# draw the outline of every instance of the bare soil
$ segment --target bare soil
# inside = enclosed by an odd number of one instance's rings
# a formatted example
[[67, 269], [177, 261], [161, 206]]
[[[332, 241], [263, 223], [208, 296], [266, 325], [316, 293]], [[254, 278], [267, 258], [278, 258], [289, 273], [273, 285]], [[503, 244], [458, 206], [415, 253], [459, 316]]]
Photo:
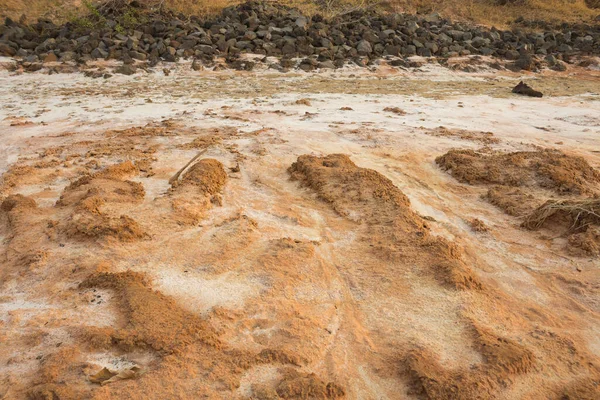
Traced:
[[[355, 79], [372, 85], [369, 94], [343, 94], [349, 76], [332, 77], [322, 92], [300, 85], [317, 77], [278, 76], [279, 86], [266, 74], [246, 75], [207, 73], [200, 78], [175, 70], [167, 76], [118, 77], [115, 82], [56, 75], [2, 76], [0, 167], [0, 397], [8, 399], [136, 399], [159, 398], [260, 399], [598, 399], [600, 369], [600, 274], [598, 268], [598, 226], [590, 213], [585, 220], [563, 208], [531, 231], [520, 224], [548, 200], [572, 206], [584, 200], [589, 211], [599, 184], [597, 143], [600, 106], [589, 89], [586, 95], [537, 99], [471, 94], [473, 75], [416, 75], [414, 79], [453, 81], [452, 87], [461, 93], [439, 92], [437, 84], [423, 86], [427, 93], [397, 93], [400, 78], [380, 79], [365, 71]], [[104, 368], [127, 378], [101, 383], [95, 378]], [[382, 111], [397, 106], [405, 115]], [[17, 118], [31, 123], [12, 125]], [[310, 105], [296, 103], [309, 97]]]

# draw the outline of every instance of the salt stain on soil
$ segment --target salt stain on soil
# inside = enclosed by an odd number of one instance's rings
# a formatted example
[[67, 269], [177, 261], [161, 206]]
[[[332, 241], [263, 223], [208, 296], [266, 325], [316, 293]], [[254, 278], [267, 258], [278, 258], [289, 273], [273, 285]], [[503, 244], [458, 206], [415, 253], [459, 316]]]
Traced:
[[215, 307], [219, 307], [235, 309], [243, 308], [246, 299], [257, 295], [260, 291], [260, 286], [252, 285], [245, 281], [239, 280], [227, 273], [219, 276], [215, 279], [207, 279], [197, 276], [193, 273], [185, 272], [177, 272], [167, 266], [163, 266], [160, 270], [158, 277], [154, 281], [154, 287], [165, 294], [173, 297], [190, 311], [201, 314], [205, 314]]
[[[380, 76], [351, 70], [325, 74], [207, 73], [178, 72], [99, 81], [55, 75], [2, 76], [0, 122], [3, 132], [1, 171], [30, 171], [36, 178], [16, 174], [2, 188], [3, 197], [21, 192], [37, 201], [34, 211], [2, 211], [0, 227], [3, 258], [1, 309], [8, 315], [0, 324], [0, 354], [10, 354], [0, 372], [0, 395], [17, 398], [46, 391], [61, 398], [194, 397], [200, 393], [210, 398], [295, 397], [307, 392], [317, 397], [378, 398], [468, 398], [480, 393], [465, 371], [486, 384], [485, 391], [504, 398], [596, 397], [597, 366], [600, 320], [597, 316], [600, 278], [597, 258], [571, 258], [554, 240], [518, 227], [520, 222], [480, 198], [488, 189], [460, 183], [435, 165], [434, 159], [454, 148], [510, 152], [554, 147], [585, 158], [592, 168], [600, 167], [597, 121], [588, 116], [600, 114], [594, 77], [539, 76], [535, 88], [571, 97], [521, 98], [508, 93], [515, 76], [467, 75], [434, 69], [423, 73]], [[114, 237], [72, 238], [59, 228], [73, 216], [72, 205], [57, 207], [54, 202], [72, 180], [130, 161], [136, 167], [131, 176], [89, 186], [107, 199], [106, 204], [90, 210], [114, 219], [124, 215], [137, 223], [144, 234], [127, 241]], [[207, 146], [201, 158], [218, 160], [227, 175], [215, 198], [170, 185], [169, 178], [202, 149], [187, 146]], [[349, 154], [352, 164], [337, 171], [331, 188], [291, 180], [288, 168], [304, 154], [320, 157], [335, 153]], [[148, 371], [139, 379], [98, 388], [85, 378], [103, 367], [119, 370], [136, 364]], [[352, 186], [361, 175], [390, 183], [385, 189], [411, 201], [392, 213], [384, 200], [369, 200], [368, 184]], [[185, 192], [202, 211], [191, 222], [177, 216], [174, 200]], [[153, 316], [175, 328], [188, 319], [201, 331], [169, 334], [152, 323]], [[139, 183], [145, 192], [134, 202], [122, 204], [124, 181]], [[413, 227], [401, 236], [387, 224], [405, 229], [409, 220], [427, 227], [415, 229], [429, 239], [412, 239]], [[490, 230], [475, 234], [467, 221], [482, 219]], [[34, 125], [10, 126], [10, 118], [28, 118]], [[406, 115], [385, 113], [386, 107], [399, 107]], [[448, 241], [449, 254], [432, 251]], [[459, 393], [452, 392], [452, 382], [461, 382]], [[65, 368], [54, 367], [61, 354]], [[310, 107], [295, 102], [309, 97]], [[571, 93], [560, 86], [570, 81]], [[36, 117], [39, 108], [51, 109]]]

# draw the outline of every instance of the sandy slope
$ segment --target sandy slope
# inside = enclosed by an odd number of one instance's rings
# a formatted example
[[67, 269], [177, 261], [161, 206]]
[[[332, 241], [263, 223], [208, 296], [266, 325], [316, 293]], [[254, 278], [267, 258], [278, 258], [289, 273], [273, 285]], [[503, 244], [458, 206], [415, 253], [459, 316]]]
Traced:
[[[600, 107], [597, 76], [570, 77], [576, 96], [532, 99], [506, 95], [518, 77], [451, 73], [437, 70], [410, 75], [349, 71], [326, 75], [281, 74], [192, 73], [183, 69], [166, 76], [160, 74], [92, 80], [76, 75], [2, 75], [0, 167], [3, 173], [1, 224], [0, 317], [0, 398], [338, 398], [366, 399], [431, 398], [590, 398], [599, 398], [600, 312], [598, 257], [574, 257], [565, 251], [566, 237], [520, 229], [520, 222], [482, 199], [488, 187], [460, 183], [437, 166], [433, 160], [453, 148], [511, 151], [556, 148], [585, 158], [592, 167], [599, 168]], [[87, 378], [104, 367], [120, 372], [134, 365], [143, 368], [143, 376], [100, 386]], [[554, 91], [565, 78], [547, 75], [533, 84]], [[201, 150], [202, 165], [189, 167], [174, 184], [169, 179]], [[490, 230], [478, 234], [468, 222], [478, 217]], [[403, 112], [383, 111], [398, 106]]]

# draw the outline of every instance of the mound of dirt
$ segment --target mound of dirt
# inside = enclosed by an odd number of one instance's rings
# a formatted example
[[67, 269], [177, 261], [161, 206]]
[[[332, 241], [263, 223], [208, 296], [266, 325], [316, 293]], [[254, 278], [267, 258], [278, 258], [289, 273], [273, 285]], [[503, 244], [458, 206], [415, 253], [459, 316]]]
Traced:
[[222, 205], [221, 193], [227, 181], [227, 174], [222, 163], [214, 159], [201, 159], [186, 170], [181, 178], [172, 180], [172, 186], [169, 192], [169, 196], [171, 203], [171, 207], [174, 212], [173, 218], [178, 225], [196, 225], [204, 216], [205, 212], [211, 208], [213, 204]]
[[501, 209], [509, 215], [519, 217], [527, 215], [537, 207], [540, 201], [534, 196], [519, 188], [497, 185], [490, 188], [484, 198], [494, 205]]
[[567, 248], [570, 253], [576, 256], [600, 256], [600, 227], [589, 227], [584, 232], [571, 234], [568, 239], [568, 246]]
[[78, 213], [73, 215], [71, 220], [65, 232], [69, 237], [94, 239], [101, 238], [114, 238], [120, 241], [128, 242], [140, 239], [146, 238], [147, 234], [143, 228], [135, 220], [128, 216], [122, 215], [118, 218], [110, 217], [102, 214]]
[[[484, 198], [512, 216], [525, 217], [522, 227], [532, 230], [547, 228], [561, 235], [569, 235], [568, 251], [574, 255], [599, 255], [600, 242], [593, 228], [588, 231], [589, 227], [600, 226], [600, 203], [595, 197], [584, 199], [583, 195], [597, 195], [600, 185], [600, 173], [589, 165], [583, 158], [566, 154], [556, 150], [546, 150], [527, 152], [484, 154], [469, 150], [453, 150], [435, 159], [438, 165], [452, 174], [459, 181], [471, 184], [493, 184]], [[566, 200], [548, 200], [547, 190], [571, 197]]]
[[345, 396], [345, 392], [343, 388], [332, 382], [326, 383], [314, 374], [303, 374], [293, 369], [289, 369], [285, 371], [283, 378], [276, 388], [276, 392], [279, 397], [283, 399], [337, 399]]
[[[422, 399], [486, 399], [500, 397], [507, 389], [513, 393], [519, 390], [517, 382], [536, 380], [547, 371], [567, 371], [574, 367], [584, 376], [598, 376], [597, 369], [583, 346], [559, 336], [549, 328], [537, 329], [528, 325], [533, 315], [522, 317], [523, 309], [514, 314], [515, 320], [523, 321], [512, 325], [529, 326], [507, 336], [503, 319], [512, 316], [511, 307], [520, 307], [483, 280], [463, 261], [464, 257], [457, 246], [432, 235], [422, 219], [411, 210], [409, 200], [391, 181], [375, 171], [357, 167], [347, 156], [334, 154], [325, 157], [301, 156], [290, 168], [291, 175], [315, 192], [319, 198], [329, 203], [338, 214], [356, 223], [357, 240], [353, 241], [355, 254], [369, 254], [385, 266], [379, 270], [377, 264], [367, 264], [369, 277], [392, 272], [400, 279], [408, 268], [414, 268], [420, 280], [432, 276], [442, 286], [461, 290], [454, 293], [478, 297], [476, 309], [466, 305], [461, 310], [460, 324], [464, 326], [465, 339], [481, 361], [473, 363], [458, 362], [451, 367], [428, 345], [408, 345], [396, 347], [393, 359], [397, 360], [398, 372], [409, 383], [410, 394]], [[484, 323], [476, 319], [484, 309], [494, 314], [499, 324], [490, 326], [487, 316]], [[364, 285], [366, 281], [359, 271], [354, 269], [352, 278]], [[547, 392], [551, 398], [564, 387], [548, 388]], [[402, 296], [394, 297], [395, 306], [407, 300]], [[377, 288], [382, 292], [388, 283], [382, 283]], [[358, 263], [368, 260], [362, 257]], [[376, 307], [381, 307], [381, 298]]]
[[488, 232], [489, 230], [488, 226], [481, 220], [477, 218], [471, 219], [468, 223], [473, 231], [476, 232]]
[[123, 328], [97, 336], [94, 342], [98, 344], [100, 339], [105, 338], [107, 346], [116, 345], [126, 350], [139, 346], [152, 348], [157, 351], [173, 352], [177, 348], [192, 343], [201, 343], [217, 348], [221, 345], [216, 334], [208, 324], [193, 314], [185, 311], [175, 304], [173, 300], [151, 289], [148, 282], [143, 275], [129, 271], [121, 273], [100, 273], [90, 276], [80, 284], [80, 288], [90, 288], [111, 289], [115, 292], [121, 305], [120, 309], [127, 321]]
[[448, 286], [460, 289], [476, 289], [482, 286], [469, 267], [461, 261], [461, 251], [453, 244], [441, 238], [431, 236], [426, 222], [411, 209], [409, 199], [387, 178], [376, 171], [357, 167], [345, 154], [332, 154], [324, 157], [302, 155], [289, 169], [292, 179], [298, 180], [315, 191], [321, 199], [331, 204], [332, 208], [340, 215], [351, 220], [368, 226], [368, 232], [363, 239], [376, 256], [388, 260], [409, 261], [419, 260], [423, 262], [422, 266], [435, 274], [437, 279]]
[[483, 356], [484, 363], [468, 370], [456, 371], [445, 369], [427, 350], [419, 349], [410, 353], [405, 362], [414, 395], [433, 400], [461, 400], [485, 398], [494, 398], [493, 393], [503, 386], [505, 382], [513, 376], [526, 373], [534, 367], [534, 356], [531, 351], [509, 339], [503, 338], [478, 327], [474, 323], [473, 328], [474, 344]]
[[[257, 354], [225, 348], [216, 331], [208, 322], [183, 309], [169, 297], [152, 289], [147, 279], [141, 274], [129, 271], [120, 273], [99, 272], [91, 275], [80, 284], [80, 289], [106, 289], [114, 292], [125, 321], [121, 326], [113, 328], [88, 328], [82, 331], [82, 337], [96, 349], [110, 350], [116, 348], [126, 352], [138, 349], [148, 349], [157, 353], [160, 359], [159, 367], [150, 371], [138, 379], [125, 383], [126, 387], [115, 388], [114, 393], [121, 399], [124, 393], [135, 394], [137, 399], [142, 393], [151, 394], [151, 388], [144, 386], [153, 381], [155, 385], [158, 377], [171, 376], [173, 380], [186, 379], [192, 374], [202, 378], [204, 387], [200, 392], [206, 396], [218, 398], [238, 387], [241, 374], [254, 365], [269, 364], [283, 364], [281, 378], [263, 390], [267, 392], [277, 394], [282, 398], [289, 399], [309, 398], [322, 399], [332, 399], [342, 397], [345, 391], [335, 382], [324, 382], [313, 374], [301, 374], [294, 367], [300, 362], [297, 356], [273, 349], [267, 348]], [[155, 389], [165, 397], [173, 387], [165, 385]]]
[[600, 199], [587, 199], [585, 200], [565, 200], [561, 201], [551, 200], [536, 209], [526, 217], [522, 225], [525, 228], [533, 230], [541, 228], [545, 228], [556, 231], [561, 234], [566, 234], [570, 235], [568, 241], [568, 250], [575, 255], [598, 255], [600, 252]]
[[24, 196], [20, 194], [15, 195], [11, 195], [2, 201], [0, 208], [2, 211], [7, 212], [11, 211], [14, 209], [32, 209], [37, 207], [36, 201], [28, 197]]
[[561, 194], [591, 194], [598, 191], [600, 182], [600, 173], [593, 168], [581, 157], [569, 155], [557, 150], [546, 149], [538, 151], [506, 153], [483, 154], [472, 150], [452, 150], [436, 159], [436, 163], [443, 169], [450, 172], [452, 176], [461, 182], [472, 184], [492, 184], [516, 187], [523, 186], [536, 186], [552, 190]]
[[203, 136], [196, 137], [193, 141], [180, 146], [180, 148], [185, 149], [205, 149], [211, 146], [221, 143], [222, 140], [220, 136], [212, 135], [201, 135]]
[[227, 175], [222, 163], [214, 159], [202, 159], [189, 168], [184, 174], [179, 184], [196, 186], [203, 194], [212, 195], [219, 193], [225, 185], [227, 179]]
[[[143, 228], [132, 218], [124, 214], [116, 216], [113, 214], [121, 207], [141, 202], [145, 194], [143, 186], [137, 182], [129, 181], [123, 179], [137, 173], [137, 168], [128, 160], [127, 162], [110, 166], [104, 170], [92, 175], [87, 175], [71, 183], [63, 192], [57, 203], [58, 207], [70, 209], [71, 214], [63, 230], [68, 237], [86, 239], [113, 238], [122, 241], [131, 241], [148, 237]], [[113, 212], [103, 210], [115, 208]]]

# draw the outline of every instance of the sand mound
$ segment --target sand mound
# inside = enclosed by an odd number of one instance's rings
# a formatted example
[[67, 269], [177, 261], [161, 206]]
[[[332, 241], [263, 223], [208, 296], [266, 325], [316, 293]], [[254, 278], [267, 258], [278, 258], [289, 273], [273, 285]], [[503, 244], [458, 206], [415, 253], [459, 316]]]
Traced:
[[278, 385], [276, 389], [276, 393], [280, 398], [287, 399], [336, 399], [344, 397], [345, 393], [343, 389], [338, 385], [332, 382], [326, 383], [314, 374], [302, 374], [293, 369], [285, 370], [284, 378]]
[[513, 376], [526, 373], [534, 367], [534, 357], [531, 351], [512, 341], [498, 336], [473, 325], [474, 345], [483, 357], [484, 363], [468, 370], [460, 371], [454, 371], [443, 368], [435, 358], [428, 351], [421, 349], [411, 352], [405, 361], [407, 372], [411, 379], [413, 394], [428, 399], [458, 400], [465, 399], [494, 398], [494, 393], [500, 389]]
[[142, 275], [132, 272], [122, 273], [101, 273], [90, 276], [80, 284], [80, 288], [95, 288], [110, 289], [115, 291], [121, 304], [120, 308], [127, 322], [124, 327], [108, 334], [96, 337], [97, 340], [103, 338], [108, 341], [103, 345], [110, 346], [115, 345], [126, 350], [132, 347], [148, 347], [154, 350], [170, 352], [184, 345], [198, 342], [218, 348], [220, 343], [216, 334], [207, 323], [191, 313], [184, 311], [169, 298], [151, 289], [148, 282]]
[[65, 231], [67, 236], [75, 238], [88, 238], [92, 239], [103, 238], [114, 238], [120, 241], [127, 242], [148, 237], [146, 233], [143, 229], [135, 220], [130, 217], [123, 215], [118, 218], [111, 217], [100, 214], [78, 213], [73, 215], [69, 225]]
[[549, 229], [556, 230], [562, 234], [570, 234], [568, 242], [569, 251], [577, 255], [598, 255], [600, 251], [600, 199], [587, 199], [585, 200], [565, 200], [561, 201], [551, 200], [539, 207], [526, 217], [522, 225], [526, 228], [532, 230], [539, 229], [543, 227]]
[[576, 256], [600, 256], [600, 228], [596, 227], [589, 227], [584, 232], [571, 234], [568, 239], [568, 246], [567, 248], [570, 253]]
[[289, 169], [293, 179], [299, 180], [307, 186], [315, 190], [321, 199], [331, 204], [335, 211], [342, 216], [361, 222], [382, 223], [391, 211], [403, 221], [402, 228], [408, 232], [412, 231], [413, 235], [424, 236], [426, 231], [426, 223], [411, 211], [409, 199], [388, 179], [376, 171], [357, 167], [346, 154], [333, 154], [325, 157], [301, 156]]
[[196, 186], [203, 193], [209, 195], [214, 195], [221, 191], [224, 186], [227, 179], [227, 175], [221, 162], [214, 159], [202, 159], [189, 168], [183, 175], [179, 184]]
[[194, 225], [204, 218], [206, 211], [210, 209], [213, 204], [222, 205], [221, 193], [227, 180], [227, 174], [221, 162], [214, 159], [201, 159], [183, 172], [183, 177], [172, 181], [172, 187], [169, 192], [171, 207], [174, 213], [172, 217], [178, 225]]
[[[562, 235], [569, 234], [568, 249], [573, 255], [595, 255], [599, 253], [600, 243], [594, 229], [587, 232], [589, 226], [600, 226], [600, 206], [597, 199], [584, 199], [583, 195], [595, 195], [600, 187], [600, 173], [590, 166], [583, 158], [569, 155], [555, 150], [544, 150], [532, 152], [500, 153], [487, 155], [470, 150], [453, 150], [435, 160], [441, 168], [448, 171], [459, 181], [471, 184], [493, 185], [488, 191], [484, 198], [510, 215], [524, 218], [523, 227], [532, 230], [548, 228]], [[567, 200], [547, 200], [549, 191], [570, 196]]]
[[221, 143], [222, 140], [220, 136], [214, 135], [203, 135], [195, 138], [190, 142], [180, 146], [180, 148], [185, 149], [205, 149], [211, 146]]
[[533, 211], [540, 201], [534, 196], [519, 188], [498, 185], [490, 188], [484, 198], [494, 205], [501, 209], [506, 213], [513, 216], [523, 216]]
[[[319, 198], [327, 201], [338, 214], [357, 223], [359, 237], [354, 243], [356, 254], [368, 254], [377, 258], [381, 267], [360, 255], [358, 263], [367, 262], [370, 276], [376, 276], [393, 273], [399, 280], [407, 269], [412, 269], [422, 285], [431, 276], [438, 285], [434, 290], [438, 293], [445, 288], [461, 289], [452, 293], [478, 299], [473, 303], [461, 303], [461, 314], [456, 323], [461, 325], [465, 335], [463, 339], [480, 358], [477, 362], [457, 361], [452, 368], [442, 359], [434, 346], [409, 343], [395, 347], [395, 353], [387, 358], [397, 360], [398, 372], [408, 383], [412, 394], [418, 398], [433, 399], [462, 399], [495, 398], [507, 390], [519, 390], [512, 383], [538, 379], [548, 371], [568, 371], [575, 365], [581, 376], [598, 376], [596, 368], [585, 351], [579, 350], [580, 345], [561, 337], [552, 331], [538, 330], [528, 324], [531, 318], [536, 319], [537, 306], [532, 305], [533, 309], [513, 311], [521, 306], [499, 291], [496, 287], [483, 282], [463, 260], [464, 256], [457, 245], [433, 236], [422, 219], [411, 210], [409, 201], [391, 181], [375, 171], [357, 167], [346, 155], [330, 155], [325, 157], [301, 156], [290, 168], [291, 175], [316, 192]], [[506, 335], [506, 325], [501, 321], [514, 318], [511, 326], [521, 326], [523, 330]], [[353, 278], [365, 286], [367, 280], [358, 270], [353, 270]], [[394, 298], [394, 302], [404, 305], [411, 296], [410, 292]], [[379, 291], [385, 291], [388, 282], [372, 287]], [[558, 389], [551, 387], [545, 393], [555, 395]], [[396, 292], [386, 292], [384, 296], [396, 296]], [[392, 340], [387, 334], [384, 343]], [[490, 315], [480, 320], [482, 313]], [[376, 307], [381, 307], [381, 298]], [[388, 313], [384, 318], [392, 318]]]
[[129, 161], [108, 167], [104, 170], [92, 175], [87, 175], [71, 183], [63, 192], [56, 206], [71, 209], [71, 215], [63, 230], [68, 237], [85, 239], [114, 238], [121, 241], [131, 241], [147, 237], [143, 228], [134, 219], [127, 215], [114, 216], [120, 209], [142, 201], [145, 194], [144, 188], [140, 183], [122, 180], [137, 173], [137, 168]]
[[[196, 374], [204, 380], [201, 394], [220, 397], [238, 387], [241, 374], [254, 365], [267, 364], [299, 365], [300, 361], [297, 356], [279, 350], [267, 348], [257, 354], [225, 348], [214, 328], [206, 321], [194, 314], [184, 310], [169, 297], [153, 290], [143, 275], [128, 271], [121, 273], [95, 273], [79, 284], [81, 289], [92, 288], [113, 290], [116, 295], [125, 321], [122, 326], [114, 329], [86, 329], [83, 333], [86, 342], [98, 349], [112, 349], [116, 347], [122, 351], [131, 351], [142, 348], [157, 352], [161, 360], [158, 369], [151, 370], [139, 379], [128, 384], [124, 393], [135, 393], [135, 398], [141, 398], [142, 393], [151, 393], [146, 384], [161, 385], [157, 393], [164, 397], [177, 387], [156, 379], [168, 377], [175, 382], [185, 382], [191, 373]], [[283, 367], [281, 377], [274, 385], [266, 388], [268, 392], [277, 393], [281, 398], [292, 399], [305, 398], [330, 399], [342, 397], [344, 392], [340, 386], [332, 382], [326, 383], [313, 375], [300, 373], [292, 367]], [[115, 387], [114, 395], [121, 399], [125, 389]]]
[[462, 289], [477, 288], [481, 285], [470, 269], [461, 260], [461, 252], [456, 246], [443, 239], [431, 236], [426, 221], [412, 211], [409, 199], [387, 178], [376, 171], [357, 167], [346, 154], [333, 154], [323, 157], [303, 155], [288, 169], [293, 179], [298, 180], [315, 191], [321, 199], [329, 203], [339, 215], [368, 226], [369, 231], [363, 239], [369, 246], [376, 256], [388, 260], [408, 261], [417, 259], [423, 261], [423, 267], [433, 271], [440, 281], [453, 287]]
[[7, 212], [17, 209], [21, 210], [24, 209], [33, 209], [37, 207], [35, 200], [17, 193], [16, 195], [11, 195], [2, 201], [0, 208], [2, 211]]
[[598, 191], [600, 180], [600, 173], [591, 167], [584, 158], [565, 154], [556, 150], [546, 150], [526, 152], [486, 154], [479, 153], [472, 150], [452, 150], [436, 159], [436, 163], [443, 169], [450, 172], [458, 181], [470, 184], [495, 184], [515, 187], [524, 186], [536, 186], [552, 190], [561, 194], [590, 194]]

